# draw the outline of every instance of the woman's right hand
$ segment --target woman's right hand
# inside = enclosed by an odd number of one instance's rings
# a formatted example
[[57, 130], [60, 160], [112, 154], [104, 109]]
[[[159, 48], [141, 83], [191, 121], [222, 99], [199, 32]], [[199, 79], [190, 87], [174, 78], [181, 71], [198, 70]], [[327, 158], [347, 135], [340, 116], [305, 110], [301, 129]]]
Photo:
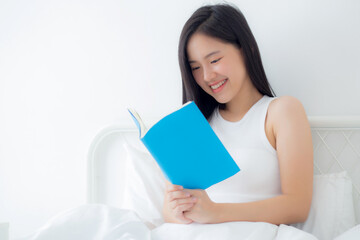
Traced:
[[165, 222], [187, 224], [194, 222], [192, 220], [185, 217], [184, 213], [192, 208], [195, 203], [195, 201], [187, 191], [183, 187], [178, 185], [174, 185], [167, 181], [165, 194], [164, 199], [163, 213]]

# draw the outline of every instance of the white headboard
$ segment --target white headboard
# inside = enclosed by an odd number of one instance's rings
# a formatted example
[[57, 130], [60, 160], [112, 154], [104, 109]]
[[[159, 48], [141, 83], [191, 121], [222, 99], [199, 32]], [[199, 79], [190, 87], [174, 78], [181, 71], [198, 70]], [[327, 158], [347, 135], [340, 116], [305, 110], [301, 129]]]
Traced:
[[[126, 183], [126, 168], [127, 164], [125, 154], [124, 143], [128, 143], [141, 150], [147, 151], [140, 141], [138, 131], [134, 125], [129, 126], [128, 125], [111, 125], [104, 128], [94, 137], [88, 152], [88, 194], [87, 199], [88, 203], [102, 203], [117, 207], [121, 207], [122, 201], [122, 192]], [[353, 194], [357, 219], [360, 220], [360, 116], [354, 117], [308, 117], [311, 125], [314, 150], [314, 174], [322, 174], [339, 172], [346, 170], [352, 179], [353, 185]]]

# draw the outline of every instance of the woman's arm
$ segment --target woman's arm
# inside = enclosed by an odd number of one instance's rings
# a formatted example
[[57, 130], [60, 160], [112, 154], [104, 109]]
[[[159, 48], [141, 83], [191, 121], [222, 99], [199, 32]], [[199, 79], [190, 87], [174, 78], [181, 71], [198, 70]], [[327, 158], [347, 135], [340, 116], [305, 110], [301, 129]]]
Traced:
[[292, 97], [282, 97], [272, 101], [269, 107], [267, 119], [272, 127], [279, 161], [282, 195], [272, 198], [255, 202], [243, 203], [213, 203], [208, 197], [205, 191], [187, 190], [198, 199], [197, 202], [191, 210], [183, 215], [197, 222], [210, 223], [214, 223], [234, 221], [258, 221], [267, 222], [275, 224], [286, 224], [305, 221], [308, 215], [310, 208], [312, 196], [313, 176], [313, 152], [310, 126], [307, 119], [305, 111], [301, 103], [296, 99]]

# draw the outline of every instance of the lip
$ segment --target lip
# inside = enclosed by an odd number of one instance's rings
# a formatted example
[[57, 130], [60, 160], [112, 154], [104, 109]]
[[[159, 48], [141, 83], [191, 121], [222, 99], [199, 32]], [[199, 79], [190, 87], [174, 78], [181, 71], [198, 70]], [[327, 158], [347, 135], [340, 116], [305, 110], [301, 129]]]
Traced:
[[211, 84], [209, 84], [209, 86], [213, 86], [216, 85], [221, 82], [225, 80], [227, 80], [227, 78], [226, 78], [224, 79], [223, 79]]
[[215, 85], [225, 80], [224, 84], [218, 88], [216, 89], [215, 90], [210, 87], [210, 88], [214, 94], [217, 93], [218, 93], [223, 90], [223, 89], [227, 84], [228, 80], [227, 78], [225, 79], [220, 81], [209, 86], [211, 86]]

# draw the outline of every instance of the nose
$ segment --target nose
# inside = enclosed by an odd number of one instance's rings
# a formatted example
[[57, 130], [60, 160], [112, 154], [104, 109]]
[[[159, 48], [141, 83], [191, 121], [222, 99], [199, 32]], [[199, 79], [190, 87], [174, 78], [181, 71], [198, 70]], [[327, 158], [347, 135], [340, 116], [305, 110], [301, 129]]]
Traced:
[[216, 77], [216, 74], [211, 67], [203, 67], [203, 75], [204, 81], [208, 82], [212, 80]]

